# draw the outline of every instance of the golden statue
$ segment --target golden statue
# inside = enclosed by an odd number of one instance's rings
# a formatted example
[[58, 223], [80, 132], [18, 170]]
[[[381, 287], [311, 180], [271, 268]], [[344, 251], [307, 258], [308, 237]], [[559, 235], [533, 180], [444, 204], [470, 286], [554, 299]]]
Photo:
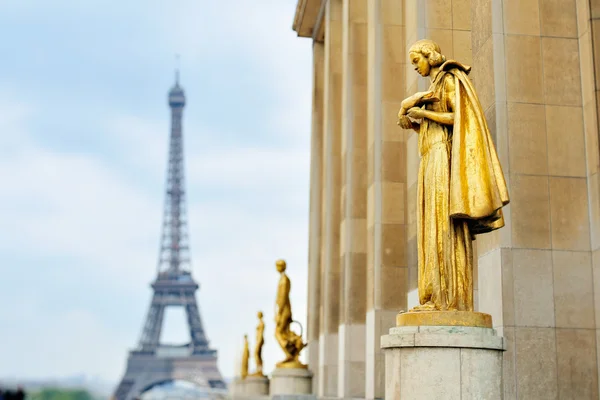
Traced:
[[263, 319], [263, 313], [259, 311], [257, 315], [259, 321], [256, 330], [256, 343], [254, 353], [255, 362], [256, 366], [256, 371], [252, 376], [264, 377], [263, 371], [262, 348], [264, 344], [264, 333], [265, 325]]
[[405, 129], [414, 129], [419, 135], [418, 144], [421, 157], [418, 175], [417, 224], [418, 264], [418, 288], [420, 304], [410, 311], [473, 311], [473, 241], [476, 235], [492, 231], [505, 226], [501, 208], [509, 202], [508, 190], [495, 148], [479, 101], [472, 84], [467, 76], [471, 68], [456, 61], [446, 60], [437, 44], [430, 40], [420, 40], [411, 47], [409, 53], [410, 61], [420, 75], [430, 78], [431, 85], [428, 91], [417, 93], [403, 101], [398, 116], [398, 124]]
[[281, 275], [278, 286], [275, 315], [275, 336], [277, 341], [287, 357], [282, 361], [276, 364], [278, 368], [307, 368], [307, 366], [299, 361], [299, 356], [301, 351], [306, 345], [302, 340], [302, 334], [298, 335], [290, 329], [291, 322], [300, 324], [292, 319], [292, 313], [290, 300], [289, 296], [291, 287], [290, 278], [285, 274], [286, 264], [284, 260], [278, 260], [276, 263], [277, 270]]
[[241, 378], [245, 380], [248, 375], [249, 357], [249, 346], [248, 339], [247, 335], [244, 335], [244, 345], [242, 357], [241, 370]]

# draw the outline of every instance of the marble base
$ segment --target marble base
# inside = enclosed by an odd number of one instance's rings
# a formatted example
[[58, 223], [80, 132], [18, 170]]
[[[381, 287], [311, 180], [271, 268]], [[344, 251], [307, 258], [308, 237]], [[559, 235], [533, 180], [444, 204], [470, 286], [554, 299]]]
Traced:
[[296, 399], [296, 395], [303, 395], [301, 399], [307, 399], [306, 395], [312, 396], [312, 381], [313, 373], [309, 370], [305, 368], [276, 368], [271, 375], [270, 388], [270, 394], [273, 399]]
[[496, 335], [495, 330], [490, 328], [457, 326], [404, 326], [391, 328], [389, 334], [381, 337], [381, 346], [385, 355], [385, 400], [432, 399], [459, 400], [502, 400], [502, 353], [505, 348], [504, 339]]

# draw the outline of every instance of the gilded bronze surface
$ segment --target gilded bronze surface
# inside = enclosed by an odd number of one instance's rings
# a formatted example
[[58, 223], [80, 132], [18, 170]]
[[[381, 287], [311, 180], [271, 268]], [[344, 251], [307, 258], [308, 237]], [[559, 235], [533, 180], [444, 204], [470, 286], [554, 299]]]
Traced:
[[249, 350], [249, 346], [248, 339], [247, 335], [244, 335], [244, 345], [242, 357], [241, 370], [241, 378], [244, 379], [248, 376], [249, 358], [250, 357]]
[[399, 313], [396, 318], [396, 326], [458, 326], [477, 327], [492, 328], [492, 320], [491, 315], [472, 311], [420, 311], [416, 312]]
[[301, 351], [306, 345], [302, 340], [302, 334], [298, 335], [290, 329], [292, 323], [295, 322], [301, 326], [298, 322], [293, 320], [290, 299], [291, 281], [285, 273], [286, 265], [285, 260], [277, 260], [276, 265], [277, 271], [280, 272], [280, 277], [276, 299], [275, 322], [275, 336], [277, 341], [287, 357], [283, 360], [275, 365], [279, 368], [307, 368], [307, 366], [299, 361], [299, 356]]
[[473, 241], [476, 235], [492, 231], [505, 225], [501, 209], [509, 202], [508, 191], [496, 151], [479, 101], [468, 75], [471, 68], [456, 61], [446, 60], [437, 44], [430, 40], [420, 40], [413, 45], [409, 52], [410, 61], [420, 75], [430, 78], [431, 84], [428, 91], [416, 93], [402, 101], [397, 123], [406, 129], [414, 129], [419, 135], [418, 144], [421, 157], [418, 175], [417, 224], [419, 305], [410, 311], [443, 311], [450, 310], [473, 311]]
[[256, 369], [252, 376], [257, 376], [262, 377], [264, 376], [263, 371], [262, 348], [264, 344], [264, 333], [265, 325], [263, 319], [263, 313], [259, 311], [257, 315], [259, 321], [256, 330], [256, 342], [254, 351], [254, 355], [256, 367]]

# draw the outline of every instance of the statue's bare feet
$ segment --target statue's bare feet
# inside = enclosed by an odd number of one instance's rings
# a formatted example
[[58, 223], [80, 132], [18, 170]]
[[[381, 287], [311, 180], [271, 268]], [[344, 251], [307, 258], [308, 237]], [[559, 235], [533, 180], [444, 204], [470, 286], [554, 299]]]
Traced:
[[410, 312], [429, 311], [436, 311], [436, 308], [434, 303], [430, 301], [429, 301], [424, 304], [416, 306], [410, 310]]

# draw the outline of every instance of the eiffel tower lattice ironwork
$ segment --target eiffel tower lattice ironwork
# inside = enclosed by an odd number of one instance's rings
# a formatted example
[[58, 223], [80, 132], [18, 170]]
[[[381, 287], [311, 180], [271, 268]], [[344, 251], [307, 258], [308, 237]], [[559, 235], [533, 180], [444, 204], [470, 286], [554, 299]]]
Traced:
[[[183, 156], [182, 118], [185, 103], [185, 94], [179, 83], [179, 75], [177, 71], [175, 86], [170, 90], [168, 99], [171, 110], [171, 128], [167, 185], [157, 279], [152, 283], [153, 295], [138, 348], [129, 352], [126, 371], [114, 395], [115, 400], [134, 400], [142, 393], [155, 385], [176, 380], [185, 380], [207, 389], [225, 389], [225, 384], [217, 366], [217, 352], [209, 347], [196, 301], [195, 292], [200, 286], [192, 279], [185, 209], [184, 169]], [[178, 346], [161, 344], [160, 339], [165, 309], [172, 306], [184, 307], [187, 317], [191, 340], [189, 344]]]

